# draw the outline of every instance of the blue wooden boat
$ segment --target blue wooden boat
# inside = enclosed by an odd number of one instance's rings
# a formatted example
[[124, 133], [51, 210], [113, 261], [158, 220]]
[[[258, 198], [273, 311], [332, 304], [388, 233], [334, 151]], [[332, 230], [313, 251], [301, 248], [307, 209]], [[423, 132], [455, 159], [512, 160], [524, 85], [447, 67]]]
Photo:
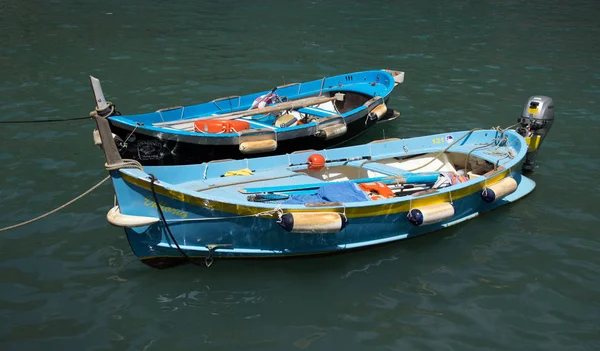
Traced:
[[[96, 110], [99, 115], [107, 117], [121, 157], [136, 160], [144, 165], [177, 165], [201, 163], [216, 159], [239, 159], [289, 153], [299, 149], [324, 149], [342, 144], [366, 131], [377, 123], [394, 119], [400, 114], [386, 106], [394, 88], [404, 80], [404, 72], [389, 70], [372, 70], [333, 76], [307, 82], [286, 84], [272, 89], [242, 96], [231, 96], [192, 106], [180, 106], [160, 109], [156, 112], [132, 115], [123, 115], [116, 110], [114, 105], [105, 100], [99, 81], [95, 77], [90, 77], [96, 100]], [[96, 130], [94, 134], [96, 142], [100, 147], [100, 140]]]
[[528, 100], [516, 129], [475, 129], [403, 139], [378, 140], [362, 145], [331, 149], [298, 151], [283, 155], [235, 160], [213, 161], [195, 165], [171, 166], [143, 166], [133, 160], [123, 160], [116, 149], [106, 120], [95, 115], [118, 204], [109, 211], [107, 218], [111, 224], [124, 228], [132, 250], [141, 261], [153, 267], [164, 267], [183, 262], [201, 262], [210, 265], [215, 258], [246, 257], [250, 258], [292, 256], [339, 252], [391, 242], [424, 234], [471, 219], [483, 213], [518, 200], [534, 190], [535, 182], [522, 173], [522, 167], [533, 169], [533, 158], [553, 122], [553, 103], [550, 98], [535, 96]]

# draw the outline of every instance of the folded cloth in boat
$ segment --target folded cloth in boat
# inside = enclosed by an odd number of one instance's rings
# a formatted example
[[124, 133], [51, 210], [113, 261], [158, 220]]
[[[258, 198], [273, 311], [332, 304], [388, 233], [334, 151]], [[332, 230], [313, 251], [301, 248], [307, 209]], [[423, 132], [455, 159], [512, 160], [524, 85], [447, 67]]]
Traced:
[[252, 175], [253, 173], [250, 169], [246, 168], [242, 169], [233, 171], [229, 171], [224, 174], [225, 177], [230, 176], [245, 176]]
[[365, 201], [369, 200], [366, 194], [359, 188], [357, 184], [350, 182], [337, 182], [335, 183], [327, 184], [317, 189], [316, 193], [312, 194], [293, 194], [282, 203], [287, 204], [302, 204], [312, 202], [339, 202], [344, 203]]

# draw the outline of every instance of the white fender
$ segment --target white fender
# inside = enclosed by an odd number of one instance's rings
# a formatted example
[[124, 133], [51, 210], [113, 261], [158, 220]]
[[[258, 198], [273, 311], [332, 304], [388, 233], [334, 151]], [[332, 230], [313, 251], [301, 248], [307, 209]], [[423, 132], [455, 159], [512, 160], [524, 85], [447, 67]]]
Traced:
[[450, 203], [441, 203], [412, 209], [409, 213], [408, 218], [409, 221], [416, 226], [425, 225], [436, 223], [449, 219], [453, 217], [455, 213], [454, 206]]
[[286, 213], [282, 215], [278, 222], [279, 225], [289, 232], [296, 233], [315, 234], [336, 233], [342, 230], [348, 223], [347, 218], [343, 214], [331, 212], [297, 212], [293, 213]]
[[518, 187], [518, 185], [515, 179], [511, 177], [507, 177], [483, 189], [481, 193], [483, 200], [489, 203], [497, 201], [510, 194], [514, 193]]
[[325, 139], [326, 140], [341, 136], [347, 132], [347, 128], [346, 124], [341, 123], [337, 123], [324, 127], [317, 132], [317, 136]]
[[107, 221], [111, 224], [115, 226], [122, 227], [133, 227], [146, 226], [158, 222], [160, 218], [152, 217], [140, 216], [126, 215], [121, 213], [119, 206], [115, 206], [109, 210], [107, 214]]
[[386, 105], [383, 103], [377, 106], [378, 107], [373, 108], [369, 114], [369, 116], [371, 119], [375, 119], [379, 120], [380, 119], [386, 114], [387, 110], [388, 110]]
[[267, 140], [262, 140], [246, 141], [239, 144], [239, 149], [241, 153], [245, 154], [249, 154], [273, 151], [277, 149], [277, 141], [272, 139], [265, 139]]
[[93, 137], [94, 143], [97, 147], [101, 147], [102, 143], [98, 129], [94, 129], [93, 133]]
[[[97, 147], [102, 148], [102, 143], [98, 129], [94, 129], [93, 132], [93, 137], [94, 143]], [[112, 133], [112, 137], [116, 140], [117, 136], [116, 134]]]

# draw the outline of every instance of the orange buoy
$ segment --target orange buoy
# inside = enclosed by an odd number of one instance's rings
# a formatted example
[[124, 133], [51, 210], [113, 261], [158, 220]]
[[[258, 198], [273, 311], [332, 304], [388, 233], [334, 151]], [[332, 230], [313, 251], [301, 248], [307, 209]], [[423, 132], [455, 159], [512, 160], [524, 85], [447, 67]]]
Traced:
[[214, 134], [225, 133], [235, 133], [241, 130], [249, 129], [251, 127], [247, 121], [233, 120], [199, 120], [194, 122], [194, 131]]
[[325, 160], [323, 156], [319, 154], [313, 154], [309, 156], [308, 161], [308, 169], [314, 171], [319, 171], [324, 168], [325, 164]]

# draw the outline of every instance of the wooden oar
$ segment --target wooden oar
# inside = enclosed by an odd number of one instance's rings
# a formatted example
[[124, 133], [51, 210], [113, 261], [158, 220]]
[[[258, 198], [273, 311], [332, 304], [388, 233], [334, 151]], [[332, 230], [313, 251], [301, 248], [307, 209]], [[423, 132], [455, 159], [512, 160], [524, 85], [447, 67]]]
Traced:
[[266, 114], [279, 111], [304, 107], [312, 105], [316, 105], [336, 100], [342, 101], [345, 96], [341, 92], [332, 97], [313, 97], [289, 101], [270, 106], [255, 109], [215, 115], [181, 120], [154, 123], [153, 126], [168, 126], [192, 122], [205, 119], [220, 120], [226, 120], [239, 118], [262, 114]]

